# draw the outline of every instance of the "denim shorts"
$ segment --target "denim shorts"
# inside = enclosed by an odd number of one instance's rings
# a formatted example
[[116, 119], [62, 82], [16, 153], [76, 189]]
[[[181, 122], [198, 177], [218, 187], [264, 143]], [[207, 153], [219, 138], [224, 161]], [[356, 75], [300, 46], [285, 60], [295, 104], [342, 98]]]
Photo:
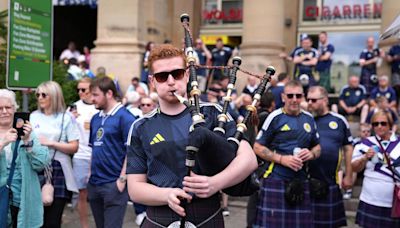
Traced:
[[89, 178], [90, 160], [84, 159], [75, 159], [74, 157], [73, 162], [73, 168], [74, 174], [76, 181], [78, 189], [86, 189], [87, 187], [87, 183]]

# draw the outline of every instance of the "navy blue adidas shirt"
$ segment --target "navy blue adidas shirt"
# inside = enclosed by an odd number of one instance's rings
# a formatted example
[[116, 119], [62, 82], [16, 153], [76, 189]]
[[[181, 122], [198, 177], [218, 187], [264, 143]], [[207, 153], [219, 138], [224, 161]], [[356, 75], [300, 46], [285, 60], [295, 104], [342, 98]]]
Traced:
[[[294, 74], [298, 77], [303, 74], [305, 74], [311, 76], [314, 68], [314, 66], [306, 65], [301, 64], [303, 63], [299, 63], [297, 64], [296, 65], [297, 69], [296, 70], [296, 74]], [[311, 54], [313, 58], [318, 58], [318, 53], [316, 49], [314, 48], [309, 49], [311, 50], [306, 50], [302, 48], [300, 48], [295, 51], [294, 56], [302, 56]], [[307, 58], [307, 59], [303, 60], [306, 61], [311, 60]]]
[[310, 161], [309, 165], [310, 171], [311, 176], [317, 178], [317, 179], [326, 181], [330, 185], [336, 184], [336, 178], [337, 174], [340, 164], [340, 154], [339, 149], [346, 145], [351, 145], [353, 140], [350, 132], [349, 125], [345, 118], [341, 115], [333, 112], [329, 112], [328, 114], [319, 117], [315, 117], [315, 119], [320, 137], [321, 154], [319, 158], [315, 160]]
[[[297, 116], [291, 116], [286, 114], [282, 108], [274, 111], [268, 116], [263, 125], [262, 128], [258, 134], [256, 140], [261, 145], [265, 146], [271, 150], [283, 155], [293, 155], [293, 152], [296, 147], [301, 148], [306, 148], [311, 149], [319, 143], [319, 138], [316, 127], [315, 121], [310, 113], [303, 111]], [[289, 168], [275, 163], [272, 175], [275, 177], [280, 178], [285, 180], [289, 180], [296, 176], [305, 178], [304, 172], [303, 170], [296, 172]]]
[[[330, 58], [327, 60], [323, 60], [321, 61], [319, 60], [316, 66], [316, 70], [322, 72], [330, 69], [332, 63], [332, 59]], [[329, 52], [332, 54], [333, 54], [335, 50], [333, 45], [332, 44], [328, 44], [325, 46], [322, 45], [319, 47], [319, 51], [321, 56], [328, 52]]]
[[[392, 73], [400, 73], [400, 59], [396, 60], [393, 60], [391, 63], [391, 69]], [[392, 57], [397, 56], [395, 55], [400, 56], [400, 45], [395, 45], [391, 47], [388, 54], [389, 55]]]
[[345, 85], [342, 89], [340, 93], [339, 100], [343, 100], [348, 107], [353, 107], [355, 106], [364, 99], [366, 99], [366, 90], [364, 86], [363, 85], [359, 85], [357, 88], [353, 88], [347, 85]]
[[[130, 132], [130, 141], [128, 142], [127, 163], [127, 174], [146, 174], [149, 183], [159, 187], [182, 187], [182, 181], [187, 172], [185, 164], [186, 154], [185, 148], [188, 144], [189, 130], [192, 121], [190, 112], [187, 108], [180, 114], [171, 116], [162, 113], [157, 109], [137, 121], [132, 126]], [[221, 110], [221, 107], [210, 103], [201, 103], [201, 113], [204, 115], [206, 127], [211, 130], [218, 125], [217, 117]], [[225, 126], [226, 137], [231, 136], [236, 132], [236, 125], [230, 116], [229, 121]], [[193, 171], [198, 174], [202, 173], [198, 167], [194, 167]]]
[[89, 183], [95, 185], [100, 185], [116, 181], [119, 177], [126, 154], [126, 144], [130, 127], [135, 120], [135, 117], [119, 103], [110, 113], [106, 115], [102, 112], [98, 113], [92, 118], [90, 128], [89, 146], [92, 147], [91, 172]]
[[[376, 48], [372, 50], [364, 49], [361, 53], [359, 59], [363, 59], [366, 61], [367, 61], [376, 57], [379, 57], [380, 55], [380, 50]], [[362, 75], [364, 75], [366, 73], [372, 74], [376, 74], [376, 63], [370, 63], [372, 64], [364, 65], [362, 68]]]
[[382, 91], [379, 87], [375, 87], [371, 92], [371, 96], [370, 94], [371, 99], [375, 99], [380, 96], [384, 96], [388, 99], [389, 103], [393, 101], [397, 101], [397, 96], [395, 90], [390, 86], [389, 85], [387, 89]]

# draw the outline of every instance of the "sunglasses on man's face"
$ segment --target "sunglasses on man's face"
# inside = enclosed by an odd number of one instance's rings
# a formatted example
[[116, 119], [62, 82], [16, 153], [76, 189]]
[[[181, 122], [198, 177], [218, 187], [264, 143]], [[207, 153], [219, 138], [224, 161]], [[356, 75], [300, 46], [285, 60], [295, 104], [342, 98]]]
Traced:
[[45, 99], [48, 95], [45, 93], [36, 93], [36, 98], [40, 98], [41, 97]]
[[175, 80], [180, 80], [184, 77], [185, 71], [185, 69], [177, 69], [169, 72], [164, 72], [154, 73], [154, 76], [157, 82], [162, 83], [167, 81], [170, 74], [174, 79]]
[[388, 122], [383, 121], [379, 122], [380, 121], [376, 122], [373, 122], [372, 125], [374, 127], [376, 127], [380, 125], [383, 127], [386, 127], [388, 124]]
[[77, 93], [81, 92], [84, 93], [85, 93], [87, 89], [85, 88], [77, 88]]
[[307, 102], [315, 103], [319, 100], [323, 99], [323, 97], [319, 97], [321, 98], [307, 98]]
[[301, 99], [303, 96], [303, 94], [296, 94], [288, 93], [290, 94], [286, 94], [286, 95], [288, 99], [293, 99], [295, 96], [297, 99]]

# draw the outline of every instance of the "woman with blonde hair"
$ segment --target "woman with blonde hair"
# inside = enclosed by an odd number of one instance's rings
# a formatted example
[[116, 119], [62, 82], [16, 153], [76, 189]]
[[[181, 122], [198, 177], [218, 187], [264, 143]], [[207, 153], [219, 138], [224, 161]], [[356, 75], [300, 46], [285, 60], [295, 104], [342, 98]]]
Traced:
[[360, 143], [355, 146], [352, 161], [352, 167], [354, 172], [359, 172], [365, 169], [359, 205], [356, 218], [356, 224], [366, 228], [371, 227], [377, 228], [392, 227], [400, 227], [400, 219], [391, 217], [391, 210], [393, 201], [393, 197], [400, 197], [393, 195], [395, 184], [399, 183], [399, 170], [396, 164], [400, 159], [400, 140], [391, 130], [393, 122], [390, 112], [380, 110], [373, 115], [371, 119], [371, 123], [375, 136], [370, 136], [363, 139]]
[[61, 88], [58, 83], [51, 81], [47, 81], [40, 84], [36, 90], [36, 94], [38, 105], [38, 109], [31, 114], [30, 120], [34, 130], [38, 137], [41, 144], [49, 148], [50, 157], [52, 158], [51, 164], [47, 170], [46, 175], [43, 172], [39, 174], [43, 183], [50, 180], [54, 187], [54, 199], [51, 205], [45, 205], [44, 210], [44, 223], [43, 227], [61, 227], [61, 220], [65, 204], [72, 198], [72, 192], [79, 192], [74, 178], [72, 166], [71, 155], [77, 152], [78, 146], [78, 140], [80, 136], [78, 128], [74, 118], [67, 112]]
[[[0, 221], [1, 222], [11, 223], [13, 227], [30, 227], [34, 228], [41, 227], [43, 222], [43, 207], [41, 203], [40, 183], [37, 172], [42, 170], [48, 164], [50, 159], [47, 148], [40, 145], [37, 137], [32, 131], [31, 125], [27, 120], [23, 125], [23, 134], [20, 141], [17, 141], [17, 130], [13, 127], [14, 115], [18, 107], [15, 98], [15, 93], [6, 89], [0, 89], [0, 186], [4, 186], [8, 184], [12, 193], [9, 203], [9, 209], [11, 216], [8, 221]], [[15, 156], [15, 168], [12, 168], [12, 164]], [[11, 184], [7, 182], [11, 172]], [[14, 153], [14, 148], [18, 146], [16, 153]], [[15, 142], [19, 142], [17, 146]], [[6, 199], [0, 199], [1, 201]]]

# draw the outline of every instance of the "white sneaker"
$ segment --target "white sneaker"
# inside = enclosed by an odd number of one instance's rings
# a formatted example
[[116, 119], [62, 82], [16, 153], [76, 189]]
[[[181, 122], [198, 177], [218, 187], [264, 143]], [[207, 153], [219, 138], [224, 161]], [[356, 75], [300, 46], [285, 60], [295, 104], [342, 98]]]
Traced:
[[222, 215], [225, 216], [229, 216], [230, 214], [229, 209], [227, 208], [223, 208], [222, 211]]
[[135, 223], [139, 226], [141, 225], [147, 215], [146, 212], [143, 212], [141, 213], [136, 216]]
[[347, 200], [351, 199], [352, 195], [352, 191], [346, 191], [343, 195], [343, 199], [346, 200]]

